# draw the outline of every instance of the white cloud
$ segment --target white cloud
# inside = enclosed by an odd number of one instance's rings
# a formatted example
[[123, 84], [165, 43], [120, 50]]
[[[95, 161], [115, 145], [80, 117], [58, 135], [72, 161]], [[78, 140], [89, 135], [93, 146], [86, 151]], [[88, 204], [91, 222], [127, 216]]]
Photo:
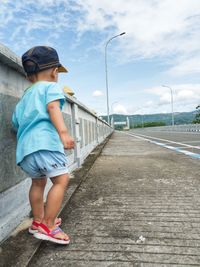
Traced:
[[173, 76], [181, 76], [189, 74], [196, 74], [200, 72], [200, 53], [196, 53], [196, 55], [194, 57], [185, 59], [178, 59], [174, 66], [169, 69], [168, 73]]
[[[184, 110], [186, 107], [190, 108], [190, 110], [194, 110], [196, 106], [200, 103], [200, 84], [175, 84], [169, 86], [172, 88], [173, 96], [174, 107], [177, 111], [180, 109]], [[165, 87], [155, 87], [153, 88], [148, 89], [145, 91], [153, 95], [158, 96], [158, 99], [154, 106], [161, 107], [165, 107], [170, 104], [171, 104], [171, 90]]]
[[38, 33], [43, 34], [42, 42], [46, 44], [50, 44], [52, 38], [55, 46], [56, 41], [67, 28], [72, 27], [70, 23], [71, 17], [71, 10], [69, 0], [60, 0], [56, 1], [50, 0], [41, 0], [43, 1], [35, 0], [24, 0], [18, 1], [6, 0], [1, 3], [0, 16], [0, 29], [5, 32], [4, 34], [4, 38], [1, 37], [2, 41], [7, 42], [7, 33], [8, 33], [7, 29], [13, 29], [9, 37], [9, 41], [11, 42], [13, 49], [18, 50], [21, 46], [29, 48], [31, 43], [37, 44], [41, 42], [41, 39], [38, 39]]
[[123, 61], [130, 61], [136, 58], [173, 57], [166, 62], [170, 63], [171, 67], [168, 73], [174, 75], [182, 75], [200, 72], [199, 64], [200, 60], [199, 46], [200, 32], [198, 26], [200, 22], [200, 0], [184, 0], [180, 1], [168, 0], [158, 1], [160, 0], [147, 0], [123, 1], [124, 0], [110, 1], [104, 0], [100, 2], [98, 0], [78, 1], [85, 11], [84, 22], [79, 20], [79, 30], [84, 32], [88, 30], [92, 30], [96, 29], [101, 30], [115, 27], [115, 31], [110, 34], [111, 36], [126, 30], [127, 34], [118, 40], [120, 44], [118, 50], [123, 51]]
[[[127, 34], [117, 39], [116, 45], [112, 47], [112, 51], [117, 53], [118, 57], [123, 61], [131, 61], [136, 58], [162, 58], [163, 62], [170, 64], [170, 68], [168, 72], [171, 75], [183, 75], [200, 72], [200, 55], [199, 48], [200, 32], [199, 28], [200, 20], [200, 1], [198, 0], [129, 0], [117, 0], [113, 1], [103, 0], [78, 0], [74, 1], [66, 0], [23, 0], [19, 1], [7, 0], [1, 1], [0, 16], [0, 29], [5, 31], [4, 38], [0, 35], [1, 41], [7, 40], [6, 30], [10, 25], [13, 29], [9, 39], [17, 49], [21, 46], [29, 47], [31, 42], [37, 43], [39, 42], [37, 34], [38, 31], [44, 32], [43, 39], [43, 43], [48, 43], [56, 44], [58, 38], [62, 36], [68, 29], [75, 31], [78, 41], [82, 34], [89, 31], [98, 32], [104, 36], [103, 40], [126, 30]], [[100, 36], [97, 47], [101, 41]]]
[[113, 113], [124, 114], [126, 115], [127, 113], [128, 115], [127, 108], [121, 104], [116, 104], [113, 108]]
[[[78, 1], [78, 2], [84, 11], [85, 9], [85, 14], [81, 21], [79, 21], [79, 30], [82, 31], [98, 29], [99, 30], [111, 28], [112, 33], [116, 34], [126, 30], [127, 35], [122, 38], [118, 39], [121, 44], [120, 51], [125, 51], [126, 58], [131, 60], [135, 57], [146, 58], [175, 55], [188, 56], [195, 52], [199, 51], [199, 44], [200, 32], [198, 27], [200, 20], [200, 0], [183, 0], [179, 1], [169, 0], [133, 0], [126, 1], [120, 0], [112, 1], [102, 0], [101, 2], [97, 0]], [[115, 29], [113, 33], [113, 27]]]
[[98, 97], [99, 97], [104, 95], [102, 91], [98, 90], [97, 90], [93, 92], [93, 96]]
[[137, 106], [133, 106], [133, 105], [128, 107], [127, 109], [128, 113], [128, 114], [132, 115], [130, 114], [142, 114], [149, 113], [150, 110], [150, 114], [154, 108], [155, 111], [155, 106], [157, 105], [153, 102], [155, 101], [149, 100], [147, 101], [143, 103], [141, 104], [143, 105]]
[[[78, 1], [60, 0], [56, 1], [50, 0], [27, 0], [15, 1], [14, 6], [12, 0], [8, 0], [1, 3], [0, 17], [2, 22], [0, 27], [4, 27], [9, 21], [13, 21], [17, 18], [18, 25], [23, 24], [26, 32], [36, 29], [44, 29], [44, 27], [51, 28], [53, 33], [54, 29], [63, 31], [67, 27], [76, 27], [76, 30], [83, 33], [92, 30], [105, 31], [109, 34], [126, 31], [127, 35], [121, 39], [121, 44], [129, 57], [148, 57], [181, 53], [187, 54], [199, 50], [199, 41], [200, 33], [198, 25], [200, 21], [200, 0], [183, 0], [179, 1], [169, 0], [117, 0], [113, 1], [101, 0], [76, 0]], [[79, 12], [79, 16], [72, 16], [73, 11]], [[23, 16], [17, 16], [18, 12], [23, 12]]]

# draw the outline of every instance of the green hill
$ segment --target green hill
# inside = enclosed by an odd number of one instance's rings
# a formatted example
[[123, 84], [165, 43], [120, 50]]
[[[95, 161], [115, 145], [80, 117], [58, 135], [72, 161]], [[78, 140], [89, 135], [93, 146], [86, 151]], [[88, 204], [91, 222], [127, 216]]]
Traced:
[[[162, 113], [158, 114], [146, 114], [142, 115], [138, 114], [132, 115], [128, 115], [116, 114], [110, 115], [110, 118], [112, 118], [113, 116], [114, 122], [119, 122], [126, 121], [127, 116], [128, 117], [130, 122], [130, 127], [132, 128], [137, 126], [138, 125], [146, 124], [151, 123], [155, 123], [165, 125], [171, 125], [171, 113]], [[191, 111], [193, 112], [178, 112], [174, 113], [174, 121], [175, 125], [186, 124], [190, 124], [195, 119], [196, 111]], [[107, 116], [101, 116], [103, 119], [107, 121]]]

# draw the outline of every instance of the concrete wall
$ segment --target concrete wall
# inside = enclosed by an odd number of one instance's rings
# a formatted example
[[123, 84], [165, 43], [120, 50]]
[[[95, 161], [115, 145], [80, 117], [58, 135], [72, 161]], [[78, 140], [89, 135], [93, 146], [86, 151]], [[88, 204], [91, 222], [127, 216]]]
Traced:
[[[23, 218], [29, 214], [30, 208], [28, 198], [28, 191], [32, 180], [24, 174], [16, 165], [15, 160], [16, 136], [12, 130], [11, 119], [12, 113], [16, 104], [23, 93], [24, 90], [29, 84], [25, 77], [19, 58], [14, 53], [4, 46], [0, 44], [0, 129], [0, 207], [0, 241], [4, 240], [16, 226], [20, 223]], [[66, 151], [69, 161], [69, 169], [72, 171], [81, 165], [89, 153], [110, 134], [113, 130], [107, 123], [103, 121], [96, 116], [85, 106], [73, 97], [66, 95], [66, 102], [63, 109], [64, 118], [69, 131], [76, 141], [76, 146], [74, 150]], [[51, 185], [49, 181], [46, 192]]]

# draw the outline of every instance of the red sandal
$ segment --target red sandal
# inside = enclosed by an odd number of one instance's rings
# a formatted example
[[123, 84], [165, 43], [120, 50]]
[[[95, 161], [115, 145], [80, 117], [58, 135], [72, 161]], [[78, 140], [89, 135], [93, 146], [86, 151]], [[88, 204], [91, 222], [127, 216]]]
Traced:
[[34, 234], [34, 238], [35, 237], [39, 239], [48, 241], [53, 242], [58, 244], [62, 244], [65, 245], [70, 243], [70, 239], [60, 238], [54, 236], [59, 233], [64, 233], [61, 228], [57, 227], [59, 226], [56, 227], [52, 230], [49, 229], [45, 224], [41, 223], [40, 223], [38, 227], [38, 232]]
[[[38, 228], [40, 224], [41, 223], [33, 220], [31, 227], [29, 227], [28, 231], [30, 234], [34, 234], [38, 232]], [[62, 219], [60, 218], [56, 218], [56, 223], [55, 224], [56, 226], [60, 226], [62, 221]]]

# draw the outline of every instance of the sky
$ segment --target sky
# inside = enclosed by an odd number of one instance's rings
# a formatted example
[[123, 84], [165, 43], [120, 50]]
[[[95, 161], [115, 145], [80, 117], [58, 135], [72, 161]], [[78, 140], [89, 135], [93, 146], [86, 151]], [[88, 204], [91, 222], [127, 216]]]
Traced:
[[167, 113], [171, 112], [171, 90], [173, 95], [174, 112], [193, 111], [200, 102], [200, 0], [109, 0], [19, 0], [0, 0], [0, 42], [8, 47], [19, 56], [32, 47], [38, 45], [48, 45], [53, 47], [57, 50], [61, 62], [68, 70], [68, 74], [60, 74], [59, 82], [62, 86], [67, 85], [74, 91], [76, 98], [91, 109], [96, 111], [99, 116], [107, 114], [105, 62], [105, 50], [106, 42], [111, 38], [123, 32], [127, 33], [110, 41], [107, 47], [108, 85], [110, 113], [127, 114], [140, 114]]

